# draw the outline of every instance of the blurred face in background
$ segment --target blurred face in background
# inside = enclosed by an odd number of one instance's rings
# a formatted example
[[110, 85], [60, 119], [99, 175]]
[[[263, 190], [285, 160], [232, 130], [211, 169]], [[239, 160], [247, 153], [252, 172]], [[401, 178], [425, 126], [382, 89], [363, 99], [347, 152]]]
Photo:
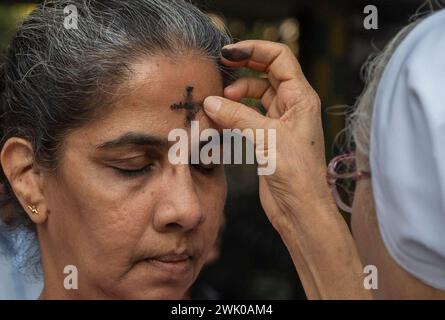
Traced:
[[[86, 298], [181, 299], [195, 280], [204, 264], [212, 253], [223, 219], [223, 210], [226, 197], [226, 181], [222, 165], [172, 165], [168, 159], [168, 151], [172, 142], [167, 141], [168, 133], [175, 128], [191, 129], [186, 125], [186, 110], [172, 110], [170, 106], [183, 101], [187, 87], [193, 87], [193, 99], [200, 103], [209, 95], [222, 95], [223, 88], [220, 73], [216, 66], [197, 55], [191, 54], [175, 58], [159, 57], [141, 59], [133, 65], [130, 80], [118, 90], [119, 99], [106, 115], [84, 127], [72, 131], [66, 139], [64, 151], [57, 174], [49, 174], [45, 177], [44, 194], [50, 211], [47, 222], [38, 227], [45, 274], [45, 288], [42, 297], [63, 296]], [[65, 265], [74, 265], [78, 268], [79, 289], [67, 291], [63, 287]], [[213, 126], [201, 110], [196, 116], [202, 131]]]

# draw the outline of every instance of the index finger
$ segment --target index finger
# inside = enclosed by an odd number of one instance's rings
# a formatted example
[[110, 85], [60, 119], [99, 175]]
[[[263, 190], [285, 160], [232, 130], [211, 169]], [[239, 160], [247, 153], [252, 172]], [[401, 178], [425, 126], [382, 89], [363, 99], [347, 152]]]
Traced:
[[247, 40], [232, 44], [224, 47], [222, 51], [222, 63], [230, 67], [246, 67], [257, 71], [271, 73], [277, 81], [286, 81], [294, 79], [302, 80], [306, 80], [296, 57], [289, 47], [284, 44], [261, 40]]

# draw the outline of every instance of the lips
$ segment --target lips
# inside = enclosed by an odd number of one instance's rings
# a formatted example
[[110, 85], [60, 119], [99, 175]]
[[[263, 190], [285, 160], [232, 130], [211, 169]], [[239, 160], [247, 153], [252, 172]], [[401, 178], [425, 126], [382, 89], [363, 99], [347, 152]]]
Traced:
[[168, 273], [172, 275], [177, 275], [186, 274], [192, 271], [193, 262], [192, 264], [193, 257], [186, 253], [181, 254], [171, 254], [153, 257], [144, 260], [152, 266], [158, 269], [163, 272]]
[[186, 254], [181, 254], [177, 255], [173, 254], [169, 254], [171, 255], [160, 256], [152, 259], [155, 259], [159, 261], [167, 263], [171, 263], [180, 262], [188, 259], [191, 258], [190, 255]]

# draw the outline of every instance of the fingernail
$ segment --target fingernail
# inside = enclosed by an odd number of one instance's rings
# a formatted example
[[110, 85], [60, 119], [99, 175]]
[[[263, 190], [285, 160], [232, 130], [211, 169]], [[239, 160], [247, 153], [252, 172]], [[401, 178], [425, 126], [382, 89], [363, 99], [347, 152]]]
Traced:
[[236, 62], [242, 61], [246, 60], [250, 58], [251, 54], [242, 49], [238, 48], [234, 48], [228, 47], [227, 46], [222, 49], [221, 54], [225, 59]]
[[206, 112], [213, 113], [217, 113], [220, 109], [222, 105], [222, 101], [220, 98], [216, 97], [209, 97], [205, 99], [204, 104], [204, 108]]
[[226, 86], [224, 89], [224, 91], [228, 91], [232, 90], [235, 86], [233, 84]]

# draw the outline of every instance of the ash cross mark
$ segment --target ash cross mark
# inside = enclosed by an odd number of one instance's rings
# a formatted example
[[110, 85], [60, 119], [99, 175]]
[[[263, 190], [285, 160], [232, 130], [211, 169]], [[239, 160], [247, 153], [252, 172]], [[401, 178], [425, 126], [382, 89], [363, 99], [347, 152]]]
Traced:
[[193, 99], [193, 93], [194, 87], [191, 86], [187, 86], [185, 90], [184, 99], [182, 102], [171, 105], [170, 107], [172, 110], [176, 110], [185, 109], [186, 111], [186, 117], [185, 122], [186, 126], [190, 125], [191, 121], [195, 120], [196, 116], [196, 115], [203, 107], [202, 103], [195, 102]]

